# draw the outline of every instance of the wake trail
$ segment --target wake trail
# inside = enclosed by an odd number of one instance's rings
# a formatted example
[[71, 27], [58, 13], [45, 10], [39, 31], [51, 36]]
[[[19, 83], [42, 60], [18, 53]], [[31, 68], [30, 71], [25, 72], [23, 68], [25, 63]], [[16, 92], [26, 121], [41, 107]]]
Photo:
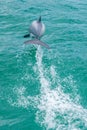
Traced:
[[[64, 93], [62, 89], [62, 85], [60, 84], [53, 89], [50, 88], [52, 84], [49, 78], [46, 79], [45, 75], [45, 71], [43, 61], [42, 63], [43, 56], [43, 52], [40, 46], [38, 46], [36, 54], [37, 66], [39, 73], [39, 78], [41, 86], [40, 93], [38, 100], [38, 102], [39, 102], [37, 106], [38, 110], [36, 114], [36, 121], [42, 125], [45, 126], [47, 130], [53, 129], [60, 130], [81, 130], [83, 128], [87, 128], [87, 110], [83, 108], [80, 104], [76, 103], [70, 98], [69, 94]], [[53, 78], [54, 82], [56, 77], [56, 73], [55, 66], [52, 65], [50, 68], [50, 74]], [[71, 82], [73, 82], [72, 78], [70, 81]], [[76, 86], [74, 85], [74, 83], [72, 87]], [[59, 79], [59, 76], [58, 77]]]
[[48, 80], [46, 79], [44, 75], [44, 71], [42, 61], [43, 55], [43, 51], [40, 46], [38, 46], [36, 54], [37, 66], [39, 73], [39, 78], [41, 86], [41, 89], [45, 89], [47, 86], [49, 89], [49, 84], [50, 84]]
[[[40, 93], [35, 96], [26, 95], [26, 86], [16, 87], [13, 90], [13, 94], [17, 95], [16, 96], [16, 100], [9, 99], [9, 103], [13, 106], [20, 107], [27, 109], [31, 106], [31, 107], [36, 109], [35, 116], [37, 124], [39, 123], [44, 128], [47, 130], [53, 129], [54, 130], [82, 130], [87, 129], [87, 109], [85, 109], [81, 106], [79, 102], [74, 102], [76, 101], [72, 99], [70, 95], [74, 94], [72, 93], [66, 93], [63, 91], [63, 87], [60, 81], [62, 80], [66, 81], [67, 85], [66, 87], [69, 86], [73, 89], [75, 93], [76, 84], [75, 86], [74, 81], [72, 78], [73, 77], [61, 79], [56, 70], [56, 66], [54, 65], [49, 66], [48, 68], [44, 67], [43, 58], [44, 58], [43, 51], [40, 46], [37, 46], [36, 57], [35, 72], [38, 73], [38, 76], [40, 84]], [[51, 76], [52, 80], [52, 81], [50, 80], [49, 75]], [[54, 87], [51, 86], [53, 85]], [[78, 98], [78, 93], [77, 96]]]

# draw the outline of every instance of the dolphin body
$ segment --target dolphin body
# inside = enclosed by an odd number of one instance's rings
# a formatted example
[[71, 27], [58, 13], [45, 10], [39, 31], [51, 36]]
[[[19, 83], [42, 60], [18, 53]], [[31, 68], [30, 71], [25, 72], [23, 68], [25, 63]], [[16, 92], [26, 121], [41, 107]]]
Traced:
[[46, 47], [48, 50], [50, 48], [47, 44], [41, 41], [40, 40], [40, 39], [43, 35], [45, 31], [45, 26], [42, 22], [41, 19], [41, 15], [38, 20], [32, 22], [29, 29], [29, 34], [24, 35], [24, 39], [25, 38], [32, 36], [35, 38], [33, 40], [29, 40], [23, 43], [28, 44], [36, 44]]

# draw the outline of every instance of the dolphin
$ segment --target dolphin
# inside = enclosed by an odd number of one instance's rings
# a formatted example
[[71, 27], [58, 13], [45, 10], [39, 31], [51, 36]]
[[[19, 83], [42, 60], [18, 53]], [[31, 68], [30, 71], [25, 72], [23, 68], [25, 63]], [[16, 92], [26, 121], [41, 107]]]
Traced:
[[45, 47], [49, 49], [50, 48], [49, 45], [48, 45], [40, 40], [40, 39], [43, 35], [45, 31], [45, 26], [41, 19], [41, 15], [39, 18], [39, 19], [32, 22], [29, 28], [29, 34], [24, 35], [24, 39], [25, 38], [32, 36], [34, 39], [26, 41], [26, 42], [23, 43], [27, 44], [37, 44]]

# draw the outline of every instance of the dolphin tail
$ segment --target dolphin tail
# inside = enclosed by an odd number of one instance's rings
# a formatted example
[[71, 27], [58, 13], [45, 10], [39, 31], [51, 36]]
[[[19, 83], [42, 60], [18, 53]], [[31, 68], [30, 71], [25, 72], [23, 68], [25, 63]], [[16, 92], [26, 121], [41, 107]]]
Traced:
[[48, 45], [45, 43], [37, 39], [33, 39], [35, 40], [29, 40], [23, 43], [28, 44], [36, 44], [46, 47], [48, 49], [50, 49], [49, 45]]

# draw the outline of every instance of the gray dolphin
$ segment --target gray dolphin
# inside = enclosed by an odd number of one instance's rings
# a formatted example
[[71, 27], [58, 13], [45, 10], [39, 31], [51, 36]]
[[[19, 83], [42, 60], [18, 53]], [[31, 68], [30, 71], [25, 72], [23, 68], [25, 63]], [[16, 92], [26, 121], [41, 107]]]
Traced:
[[50, 47], [45, 43], [41, 41], [40, 40], [40, 39], [43, 35], [45, 31], [45, 26], [42, 22], [41, 20], [41, 16], [40, 15], [39, 19], [32, 22], [29, 28], [29, 34], [25, 35], [24, 34], [24, 38], [26, 38], [32, 36], [35, 38], [33, 40], [29, 40], [24, 43], [28, 44], [26, 43], [31, 44], [36, 44], [41, 45], [49, 49]]

